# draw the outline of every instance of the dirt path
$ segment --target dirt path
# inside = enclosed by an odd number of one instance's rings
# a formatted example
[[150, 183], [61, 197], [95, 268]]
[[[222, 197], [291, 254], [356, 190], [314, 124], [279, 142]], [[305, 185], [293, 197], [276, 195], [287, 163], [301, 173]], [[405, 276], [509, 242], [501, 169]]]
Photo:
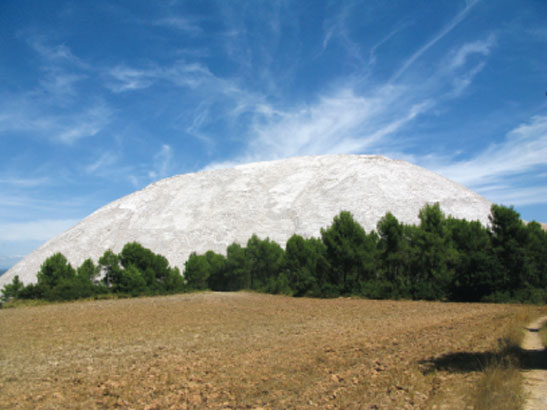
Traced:
[[545, 322], [547, 322], [547, 315], [536, 320], [528, 325], [521, 347], [527, 353], [525, 363], [525, 370], [523, 371], [524, 381], [524, 388], [527, 398], [524, 408], [526, 410], [547, 409], [547, 362], [546, 358], [547, 354], [540, 338], [539, 331]]

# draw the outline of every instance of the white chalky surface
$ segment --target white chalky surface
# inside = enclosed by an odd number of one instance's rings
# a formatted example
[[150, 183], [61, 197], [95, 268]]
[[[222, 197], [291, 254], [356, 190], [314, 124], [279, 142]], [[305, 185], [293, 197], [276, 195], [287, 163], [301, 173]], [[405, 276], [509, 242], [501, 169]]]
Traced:
[[418, 223], [418, 212], [425, 204], [439, 202], [445, 214], [487, 224], [491, 203], [483, 197], [460, 185], [434, 173], [406, 162], [378, 156], [327, 155], [248, 164], [229, 169], [206, 171], [167, 178], [104, 206], [67, 231], [55, 237], [26, 257], [0, 277], [0, 286], [10, 282], [16, 274], [25, 283], [36, 282], [36, 274], [44, 260], [56, 252], [62, 252], [73, 266], [77, 267], [89, 256], [95, 261], [109, 248], [118, 254], [126, 243], [136, 241], [158, 253], [166, 256], [172, 266], [178, 266], [182, 271], [188, 255], [193, 251], [200, 253], [210, 250], [224, 253], [227, 246], [234, 241], [244, 245], [254, 232], [261, 238], [268, 237], [283, 246], [293, 233], [319, 237], [321, 228], [330, 225], [334, 216], [342, 210], [348, 210], [367, 231], [374, 230], [380, 218], [389, 210], [403, 223]]

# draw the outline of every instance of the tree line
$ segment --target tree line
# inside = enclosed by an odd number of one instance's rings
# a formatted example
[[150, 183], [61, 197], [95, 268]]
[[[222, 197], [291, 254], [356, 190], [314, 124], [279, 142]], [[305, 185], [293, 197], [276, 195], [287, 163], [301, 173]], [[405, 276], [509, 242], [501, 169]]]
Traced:
[[292, 296], [331, 297], [354, 295], [377, 299], [401, 299], [502, 302], [547, 303], [547, 232], [536, 222], [525, 224], [513, 207], [492, 205], [489, 227], [485, 227], [479, 222], [445, 216], [437, 203], [420, 209], [418, 225], [403, 224], [389, 212], [378, 222], [377, 229], [367, 233], [349, 212], [343, 211], [334, 218], [330, 226], [321, 229], [319, 238], [305, 238], [296, 234], [289, 238], [284, 248], [268, 238], [262, 239], [253, 234], [244, 247], [236, 242], [228, 246], [224, 254], [208, 251], [202, 254], [191, 253], [185, 264], [183, 275], [178, 268], [172, 268], [164, 256], [158, 255], [136, 242], [126, 244], [118, 255], [107, 249], [96, 265], [90, 258], [75, 270], [59, 252], [46, 259], [37, 275], [37, 283], [24, 286], [17, 277], [3, 289], [2, 300], [26, 299], [68, 300], [112, 294], [130, 296], [175, 293], [197, 290], [234, 291], [245, 289]]

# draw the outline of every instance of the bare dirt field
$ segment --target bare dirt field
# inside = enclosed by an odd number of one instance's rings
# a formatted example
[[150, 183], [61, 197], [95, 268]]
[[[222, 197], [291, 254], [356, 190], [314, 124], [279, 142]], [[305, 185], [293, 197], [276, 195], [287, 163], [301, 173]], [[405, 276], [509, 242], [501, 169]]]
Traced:
[[347, 408], [465, 408], [485, 364], [510, 323], [525, 311], [540, 314], [540, 309], [506, 305], [379, 301], [352, 299], [304, 299], [241, 292], [237, 293], [204, 293], [163, 297], [70, 303], [0, 310], [0, 407], [4, 409], [21, 408], [149, 408]]

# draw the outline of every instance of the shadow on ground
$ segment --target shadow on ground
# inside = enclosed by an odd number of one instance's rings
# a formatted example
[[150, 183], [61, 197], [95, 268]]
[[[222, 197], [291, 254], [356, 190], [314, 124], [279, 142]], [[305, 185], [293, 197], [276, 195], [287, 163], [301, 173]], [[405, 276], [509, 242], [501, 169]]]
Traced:
[[547, 370], [547, 348], [542, 350], [535, 350], [523, 351], [521, 352], [522, 356], [521, 363], [522, 365], [522, 369], [529, 370], [539, 369], [540, 370]]
[[536, 369], [547, 370], [547, 349], [527, 351], [518, 348], [507, 348], [500, 351], [474, 352], [462, 352], [450, 353], [437, 357], [427, 359], [419, 362], [422, 372], [426, 374], [436, 371], [446, 371], [456, 373], [462, 373], [482, 371], [488, 366], [496, 364], [507, 365], [511, 364], [516, 365], [523, 370], [532, 370]]

